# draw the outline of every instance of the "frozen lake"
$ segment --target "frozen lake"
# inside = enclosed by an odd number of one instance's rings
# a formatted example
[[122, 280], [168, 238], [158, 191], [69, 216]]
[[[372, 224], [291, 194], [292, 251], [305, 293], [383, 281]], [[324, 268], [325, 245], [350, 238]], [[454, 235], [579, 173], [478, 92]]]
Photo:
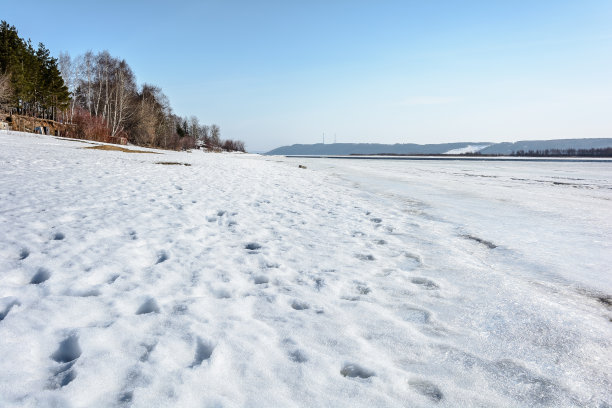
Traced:
[[322, 159], [286, 158], [291, 161], [307, 164], [310, 168], [325, 171], [344, 180], [352, 182], [354, 186], [390, 200], [406, 201], [412, 204], [418, 202], [424, 213], [439, 222], [454, 227], [458, 233], [484, 235], [507, 250], [520, 251], [521, 256], [541, 265], [531, 272], [548, 274], [551, 279], [563, 278], [578, 285], [584, 284], [612, 294], [612, 273], [607, 266], [612, 264], [612, 163], [596, 159], [585, 162], [559, 159], [463, 159], [430, 158], [404, 159]]
[[606, 407], [612, 405], [612, 282], [609, 266], [612, 262], [612, 165], [608, 163], [573, 163], [338, 160], [176, 152], [141, 154], [84, 149], [89, 144], [44, 136], [9, 133], [0, 135], [0, 356], [0, 406], [148, 407], [163, 406], [247, 407], [273, 406], [454, 407]]

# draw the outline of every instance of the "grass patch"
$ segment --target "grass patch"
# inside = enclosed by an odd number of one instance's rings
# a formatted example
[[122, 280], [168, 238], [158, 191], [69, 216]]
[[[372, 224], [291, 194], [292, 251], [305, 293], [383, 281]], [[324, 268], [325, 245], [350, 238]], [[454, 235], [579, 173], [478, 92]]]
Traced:
[[86, 140], [72, 138], [64, 137], [54, 137], [55, 139], [60, 140], [70, 141], [82, 143], [89, 144], [95, 144], [91, 142]]
[[132, 150], [117, 146], [111, 145], [95, 145], [97, 146], [83, 147], [86, 149], [102, 150], [109, 151], [119, 151], [129, 153], [142, 153], [155, 154], [159, 154], [161, 153], [139, 150]]
[[192, 165], [188, 163], [174, 162], [167, 162], [163, 161], [165, 162], [157, 162], [154, 164], [169, 165], [177, 165], [190, 166]]

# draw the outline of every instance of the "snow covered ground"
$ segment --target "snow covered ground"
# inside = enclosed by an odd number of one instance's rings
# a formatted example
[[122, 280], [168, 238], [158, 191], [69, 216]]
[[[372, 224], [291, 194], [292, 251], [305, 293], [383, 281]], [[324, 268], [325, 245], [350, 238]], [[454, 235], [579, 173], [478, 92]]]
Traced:
[[457, 154], [474, 153], [484, 149], [490, 146], [489, 144], [485, 144], [481, 145], [469, 145], [463, 148], [454, 149], [450, 150], [443, 154]]
[[[141, 154], [85, 149], [86, 143], [30, 134], [0, 133], [0, 406], [147, 407], [256, 407], [283, 406], [445, 407], [606, 406], [612, 405], [612, 220], [612, 163], [524, 163], [303, 159], [245, 155], [167, 152]], [[163, 165], [158, 162], [178, 162], [186, 165]]]

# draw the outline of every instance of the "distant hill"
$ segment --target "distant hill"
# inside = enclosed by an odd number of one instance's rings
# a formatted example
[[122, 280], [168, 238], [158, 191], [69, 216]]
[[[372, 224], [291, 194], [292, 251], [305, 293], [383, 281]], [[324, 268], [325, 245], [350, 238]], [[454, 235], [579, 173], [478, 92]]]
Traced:
[[494, 144], [481, 150], [480, 153], [485, 154], [497, 154], [508, 155], [514, 152], [521, 151], [555, 149], [563, 150], [572, 149], [598, 149], [612, 147], [612, 138], [589, 138], [585, 139], [566, 139], [520, 141], [513, 143], [506, 142]]
[[297, 144], [290, 146], [279, 147], [267, 153], [269, 155], [340, 155], [363, 154], [382, 154], [386, 153], [393, 154], [443, 154], [451, 150], [464, 149], [476, 145], [489, 146], [493, 143], [481, 142], [462, 142], [458, 143], [434, 144], [418, 145], [420, 144], [381, 144], [359, 143], [309, 144]]
[[463, 142], [439, 144], [372, 144], [368, 143], [298, 144], [276, 148], [266, 153], [268, 155], [319, 155], [386, 154], [456, 154], [466, 152], [479, 152], [483, 154], [492, 154], [509, 155], [513, 152], [522, 150], [526, 151], [533, 150], [558, 149], [562, 150], [571, 149], [598, 149], [612, 147], [612, 138], [587, 138], [585, 139], [567, 139], [520, 141], [513, 143], [505, 142], [501, 143], [481, 142]]

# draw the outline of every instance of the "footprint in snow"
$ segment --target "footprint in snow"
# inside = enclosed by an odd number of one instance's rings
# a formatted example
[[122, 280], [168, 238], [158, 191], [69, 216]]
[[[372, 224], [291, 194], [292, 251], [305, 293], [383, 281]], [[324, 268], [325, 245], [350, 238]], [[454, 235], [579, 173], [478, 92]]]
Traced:
[[408, 382], [410, 386], [413, 390], [422, 395], [429, 398], [433, 402], [437, 403], [444, 398], [443, 394], [438, 386], [433, 383], [429, 381], [423, 380], [412, 380]]
[[420, 255], [411, 253], [409, 252], [404, 252], [404, 256], [410, 260], [411, 260], [420, 264], [421, 262], [422, 264], [422, 259]]
[[6, 298], [4, 299], [9, 301], [7, 302], [6, 302], [4, 307], [2, 311], [0, 311], [0, 322], [4, 320], [14, 306], [19, 306], [20, 302], [15, 298]]
[[305, 310], [310, 308], [309, 304], [308, 303], [296, 300], [295, 300], [291, 303], [291, 307], [295, 310]]
[[41, 267], [37, 271], [31, 279], [29, 284], [33, 284], [37, 285], [42, 283], [48, 280], [51, 276], [51, 272], [45, 268]]
[[59, 343], [58, 348], [50, 357], [53, 361], [59, 364], [53, 371], [53, 375], [49, 381], [49, 389], [57, 389], [66, 386], [76, 378], [76, 372], [73, 367], [80, 356], [81, 356], [82, 352], [78, 342], [78, 337], [74, 334], [72, 334]]
[[306, 354], [302, 351], [298, 349], [289, 352], [288, 355], [290, 360], [297, 363], [303, 363], [308, 361]]
[[66, 338], [59, 343], [58, 348], [50, 357], [53, 360], [58, 363], [66, 363], [71, 362], [77, 359], [81, 356], [82, 352], [76, 334], [72, 334]]
[[95, 288], [89, 288], [91, 289], [73, 290], [68, 290], [65, 292], [67, 296], [82, 297], [95, 297], [100, 296], [101, 293], [99, 289]]
[[252, 242], [245, 245], [245, 249], [249, 250], [250, 251], [255, 251], [261, 248], [261, 245], [255, 242]]
[[320, 291], [325, 285], [325, 283], [323, 278], [314, 278], [315, 289], [318, 291]]
[[228, 290], [224, 288], [220, 288], [216, 289], [213, 289], [211, 290], [214, 296], [218, 299], [230, 299], [232, 296], [229, 290]]
[[115, 274], [113, 275], [108, 279], [107, 284], [113, 284], [120, 276], [119, 274]]
[[214, 346], [211, 342], [202, 340], [200, 337], [198, 337], [195, 351], [194, 360], [190, 366], [192, 368], [199, 366], [205, 361], [210, 359], [214, 350]]
[[272, 269], [276, 269], [280, 267], [281, 266], [277, 263], [269, 262], [265, 262], [263, 263], [262, 264], [262, 268]]
[[356, 254], [355, 257], [360, 260], [365, 261], [374, 261], [375, 259], [375, 257], [373, 255], [369, 254]]
[[432, 281], [426, 278], [422, 277], [415, 277], [410, 280], [411, 282], [412, 283], [420, 286], [424, 289], [430, 290], [439, 289], [439, 285]]
[[122, 403], [129, 404], [132, 402], [133, 398], [133, 391], [126, 391], [119, 395], [118, 400], [118, 402]]
[[380, 218], [371, 218], [370, 221], [376, 224], [378, 224], [382, 223], [382, 219]]
[[136, 312], [136, 315], [139, 315], [153, 313], [159, 313], [160, 309], [157, 303], [154, 298], [150, 298], [144, 302], [138, 309]]
[[24, 247], [20, 249], [19, 256], [19, 260], [23, 260], [27, 258], [30, 254], [30, 251], [25, 247]]
[[257, 275], [253, 278], [255, 285], [265, 284], [269, 283], [269, 280], [267, 276], [263, 275]]
[[157, 344], [158, 343], [153, 343], [149, 344], [143, 343], [142, 345], [144, 348], [144, 353], [140, 356], [139, 360], [142, 362], [145, 362], [149, 360], [150, 355], [154, 350]]
[[189, 309], [188, 305], [184, 303], [181, 303], [174, 305], [172, 309], [172, 313], [176, 315], [182, 315], [186, 314]]
[[404, 256], [403, 261], [400, 261], [399, 265], [407, 270], [413, 270], [422, 266], [423, 265], [423, 261], [421, 257], [419, 255], [408, 252], [404, 252], [403, 255]]
[[358, 296], [341, 296], [340, 299], [349, 301], [354, 302], [361, 300], [362, 299]]
[[405, 307], [400, 310], [400, 317], [404, 320], [412, 323], [421, 324], [425, 324], [430, 322], [431, 318], [431, 314], [429, 311], [415, 307]]
[[340, 372], [342, 376], [346, 377], [355, 378], [359, 378], [366, 379], [370, 377], [375, 376], [374, 372], [363, 367], [357, 364], [351, 363], [346, 363], [342, 368]]
[[52, 240], [63, 240], [65, 237], [65, 235], [61, 232], [55, 232], [52, 236]]
[[167, 252], [163, 250], [160, 250], [157, 254], [157, 260], [155, 264], [159, 264], [169, 259], [169, 256]]

